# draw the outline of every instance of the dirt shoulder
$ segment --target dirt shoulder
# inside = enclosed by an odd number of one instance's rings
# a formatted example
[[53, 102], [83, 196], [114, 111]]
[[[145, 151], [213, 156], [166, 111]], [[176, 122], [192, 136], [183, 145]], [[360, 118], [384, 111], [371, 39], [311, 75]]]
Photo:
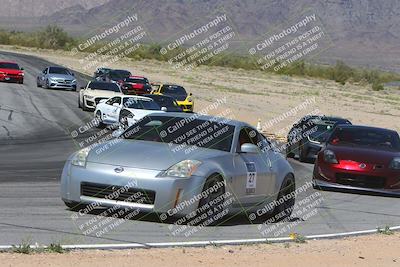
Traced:
[[239, 246], [231, 246], [196, 248], [177, 248], [122, 250], [108, 251], [103, 250], [73, 251], [62, 254], [40, 254], [26, 255], [7, 253], [0, 253], [0, 266], [28, 266], [33, 267], [45, 266], [64, 267], [71, 266], [76, 267], [105, 266], [152, 266], [156, 267], [197, 266], [250, 266], [255, 267], [260, 266], [305, 266], [309, 267], [318, 266], [361, 266], [365, 267], [374, 266], [400, 266], [400, 232], [392, 235], [380, 234], [334, 240], [313, 240], [303, 244], [290, 243], [282, 244], [270, 244]]

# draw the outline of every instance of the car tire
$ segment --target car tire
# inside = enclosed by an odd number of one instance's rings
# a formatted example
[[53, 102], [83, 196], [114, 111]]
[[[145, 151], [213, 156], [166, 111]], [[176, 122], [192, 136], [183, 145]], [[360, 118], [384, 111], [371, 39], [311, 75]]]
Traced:
[[102, 115], [100, 110], [99, 109], [96, 113], [95, 118], [96, 116], [96, 128], [100, 128], [101, 129], [105, 127], [105, 125], [102, 121]]
[[85, 111], [89, 111], [89, 110], [85, 105], [85, 99], [86, 98], [82, 97], [82, 110]]
[[47, 78], [43, 86], [44, 89], [49, 89], [48, 81]]
[[307, 155], [306, 150], [304, 146], [306, 146], [302, 143], [300, 143], [299, 146], [299, 161], [302, 162], [306, 162], [307, 160]]
[[81, 108], [82, 108], [82, 105], [80, 100], [80, 96], [78, 96], [78, 107]]
[[[206, 192], [211, 188], [212, 188], [219, 183], [224, 181], [223, 177], [219, 174], [216, 173], [207, 178], [204, 184], [202, 192], [202, 197], [199, 202], [197, 209], [197, 216], [205, 216], [207, 219], [202, 222], [212, 219], [210, 225], [215, 225], [223, 221], [225, 215], [218, 218], [214, 220], [213, 217], [222, 212], [218, 206], [219, 205], [224, 203], [225, 199], [225, 186], [219, 187], [215, 192], [213, 191], [207, 195], [203, 194]], [[222, 199], [212, 206], [208, 204], [218, 198]]]
[[286, 149], [286, 157], [289, 158], [294, 158], [295, 154], [293, 152], [291, 147], [289, 145]]
[[81, 204], [83, 203], [73, 201], [71, 202], [64, 201], [65, 204], [70, 210], [75, 211], [79, 211], [86, 208], [88, 206], [85, 204]]
[[295, 203], [295, 195], [294, 193], [296, 189], [295, 179], [293, 175], [292, 174], [288, 174], [284, 179], [281, 185], [281, 186], [276, 202], [277, 203], [286, 196], [291, 195], [291, 197], [286, 199], [280, 204], [276, 206], [275, 206], [273, 214], [275, 216], [280, 215], [278, 221], [282, 220], [291, 216]]
[[23, 78], [22, 80], [17, 83], [22, 84], [24, 83], [24, 82]]
[[128, 115], [127, 111], [122, 110], [121, 112], [120, 110], [119, 121], [118, 119], [120, 126], [122, 126], [125, 130], [128, 126], [129, 128], [128, 120], [127, 122], [127, 117], [129, 114]]
[[37, 87], [42, 87], [41, 83], [40, 85], [38, 80], [38, 78], [37, 81]]

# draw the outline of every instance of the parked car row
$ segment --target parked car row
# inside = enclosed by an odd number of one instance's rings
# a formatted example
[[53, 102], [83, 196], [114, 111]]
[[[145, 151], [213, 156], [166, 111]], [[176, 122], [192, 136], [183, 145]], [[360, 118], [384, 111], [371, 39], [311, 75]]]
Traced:
[[376, 127], [352, 125], [349, 120], [337, 117], [319, 116], [306, 116], [295, 124], [288, 134], [286, 156], [291, 157], [297, 156], [301, 162], [314, 160], [313, 180], [315, 188], [323, 190], [356, 191], [356, 192], [373, 193], [400, 196], [400, 138], [396, 131]]

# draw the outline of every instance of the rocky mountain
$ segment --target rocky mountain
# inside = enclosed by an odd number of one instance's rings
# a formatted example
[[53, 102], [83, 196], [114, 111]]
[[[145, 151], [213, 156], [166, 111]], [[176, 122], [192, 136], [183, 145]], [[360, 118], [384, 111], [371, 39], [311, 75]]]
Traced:
[[90, 9], [96, 6], [102, 5], [110, 0], [0, 0], [0, 17], [37, 17], [49, 15], [60, 10], [62, 10], [69, 7], [78, 5], [82, 9]]
[[[330, 43], [326, 50], [319, 55], [319, 60], [331, 62], [340, 59], [352, 64], [371, 67], [378, 67], [400, 72], [400, 45], [400, 0], [394, 0], [377, 1], [373, 0], [205, 0], [114, 0], [109, 1], [69, 0], [70, 6], [61, 10], [62, 4], [56, 9], [40, 18], [39, 25], [45, 25], [54, 23], [64, 26], [65, 29], [78, 35], [84, 34], [89, 31], [102, 29], [115, 24], [124, 19], [127, 15], [138, 14], [140, 24], [144, 25], [152, 41], [162, 42], [170, 38], [188, 27], [205, 23], [217, 12], [222, 12], [227, 14], [229, 22], [240, 36], [237, 41], [247, 48], [246, 44], [265, 38], [266, 33], [288, 28], [301, 18], [302, 14], [315, 14], [318, 19], [318, 25], [323, 28]], [[40, 1], [40, 6], [46, 6], [47, 2], [52, 2], [51, 6], [55, 6], [54, 1]], [[22, 2], [33, 2], [33, 0], [13, 1], [9, 3]], [[18, 10], [14, 3], [11, 10]], [[86, 9], [91, 4], [96, 6]], [[42, 10], [36, 14], [43, 14]]]

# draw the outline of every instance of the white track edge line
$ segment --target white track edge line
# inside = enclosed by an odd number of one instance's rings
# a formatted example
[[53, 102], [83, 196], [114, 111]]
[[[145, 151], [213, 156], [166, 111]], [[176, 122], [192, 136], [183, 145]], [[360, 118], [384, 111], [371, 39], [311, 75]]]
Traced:
[[[180, 247], [194, 247], [214, 245], [236, 245], [256, 243], [267, 243], [265, 242], [277, 243], [289, 241], [292, 241], [293, 239], [289, 237], [280, 237], [278, 238], [271, 238], [249, 239], [223, 240], [197, 241], [173, 242], [144, 243], [137, 243], [115, 244], [88, 244], [66, 245], [62, 245], [62, 249], [120, 249], [155, 248]], [[332, 238], [353, 236], [377, 233], [379, 229], [374, 229], [370, 230], [366, 230], [347, 232], [328, 234], [310, 235], [304, 237], [308, 240], [313, 239], [327, 239]], [[11, 245], [0, 245], [0, 250], [8, 250], [14, 247]], [[391, 230], [400, 230], [400, 226], [395, 226], [388, 228]], [[47, 246], [30, 246], [33, 248], [47, 248]]]

